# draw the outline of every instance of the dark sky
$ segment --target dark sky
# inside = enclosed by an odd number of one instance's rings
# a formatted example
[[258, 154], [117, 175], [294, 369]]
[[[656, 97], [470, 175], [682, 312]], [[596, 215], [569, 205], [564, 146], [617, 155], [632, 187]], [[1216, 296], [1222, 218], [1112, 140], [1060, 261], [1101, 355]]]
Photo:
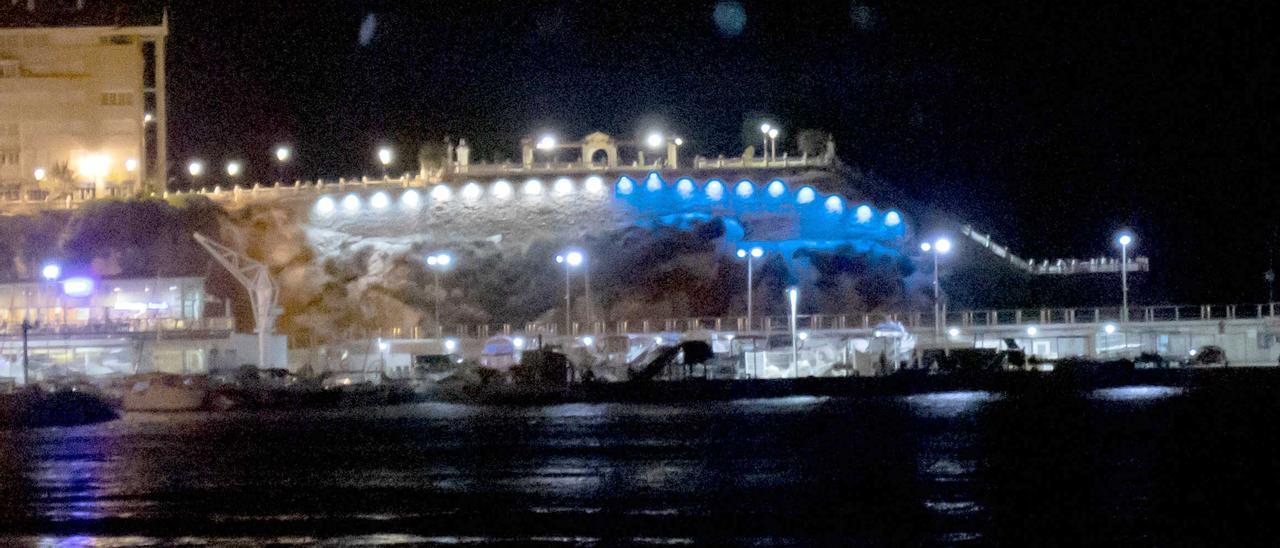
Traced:
[[[946, 217], [969, 221], [1026, 256], [1092, 256], [1116, 252], [1110, 244], [1117, 229], [1131, 226], [1157, 271], [1136, 300], [1252, 302], [1266, 298], [1263, 277], [1276, 226], [1275, 22], [1260, 3], [1119, 2], [1113, 5], [1025, 2], [740, 2], [746, 21], [729, 17], [716, 24], [716, 1], [596, 2], [172, 2], [170, 43], [171, 151], [176, 163], [195, 156], [214, 162], [237, 156], [249, 160], [251, 175], [272, 176], [269, 152], [276, 142], [292, 143], [299, 154], [295, 176], [328, 177], [375, 172], [373, 150], [379, 143], [393, 143], [407, 161], [422, 141], [467, 136], [482, 158], [518, 158], [517, 138], [546, 128], [571, 137], [598, 129], [624, 136], [661, 124], [687, 137], [692, 153], [737, 155], [743, 149], [742, 125], [768, 113], [792, 136], [803, 127], [833, 131], [841, 157], [899, 188], [911, 203], [902, 205], [922, 228]], [[361, 26], [373, 19], [371, 40], [361, 43]]]

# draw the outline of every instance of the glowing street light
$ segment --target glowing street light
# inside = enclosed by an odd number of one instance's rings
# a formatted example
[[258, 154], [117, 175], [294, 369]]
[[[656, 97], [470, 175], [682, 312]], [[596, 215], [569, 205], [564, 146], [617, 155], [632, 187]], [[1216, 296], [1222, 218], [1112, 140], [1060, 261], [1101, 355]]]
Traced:
[[548, 134], [542, 136], [536, 144], [535, 148], [543, 151], [547, 151], [555, 149], [557, 145], [557, 141], [554, 136]]
[[291, 157], [291, 150], [286, 146], [278, 146], [275, 151], [275, 156], [278, 162], [283, 163], [288, 162]]
[[655, 131], [648, 134], [645, 140], [646, 146], [651, 149], [656, 150], [660, 148], [664, 141], [663, 135], [660, 133]]
[[135, 158], [129, 158], [125, 160], [124, 166], [126, 171], [130, 173], [136, 172], [138, 170], [139, 164], [138, 160]]
[[1127, 271], [1127, 256], [1128, 258], [1127, 248], [1133, 241], [1132, 235], [1128, 233], [1122, 233], [1116, 238], [1122, 249], [1121, 264], [1122, 292], [1121, 322], [1127, 322], [1129, 317], [1128, 304]]
[[34, 170], [33, 175], [37, 182], [43, 181], [47, 177], [47, 173], [46, 169], [42, 167], [39, 167]]
[[935, 337], [940, 337], [942, 333], [942, 318], [940, 294], [939, 271], [939, 256], [949, 253], [952, 248], [952, 242], [946, 238], [939, 238], [932, 243], [926, 242], [921, 243], [920, 248], [924, 252], [933, 254], [933, 283], [934, 303]]
[[767, 164], [768, 161], [768, 144], [769, 134], [772, 128], [772, 126], [768, 123], [764, 123], [759, 127], [762, 134], [762, 145], [761, 154]]
[[[585, 255], [579, 251], [574, 250], [558, 255], [555, 258], [556, 263], [565, 265], [565, 298], [566, 306], [565, 310], [566, 326], [566, 335], [571, 337], [573, 333], [572, 328], [571, 273], [573, 269], [581, 265], [585, 262]], [[590, 308], [589, 277], [589, 269], [588, 272], [586, 296], [588, 300], [588, 308]]]
[[382, 167], [383, 173], [383, 180], [387, 179], [387, 167], [392, 162], [393, 156], [392, 150], [388, 147], [380, 147], [377, 152], [377, 158]]
[[198, 160], [193, 160], [188, 163], [187, 169], [189, 174], [194, 178], [198, 178], [203, 174], [204, 170], [204, 165], [202, 161]]
[[750, 331], [753, 327], [753, 261], [763, 256], [764, 252], [761, 247], [753, 247], [749, 250], [745, 249], [739, 249], [736, 254], [738, 258], [747, 260], [747, 319], [746, 330]]
[[442, 334], [443, 330], [440, 321], [440, 273], [449, 269], [453, 261], [452, 256], [447, 252], [438, 252], [427, 257], [426, 262], [429, 268], [433, 271], [434, 277], [434, 321], [438, 333]]
[[62, 271], [61, 266], [56, 263], [46, 263], [41, 270], [41, 277], [48, 281], [55, 281], [61, 277]]
[[231, 177], [235, 177], [239, 176], [242, 172], [242, 164], [238, 161], [231, 161], [226, 164], [226, 171], [227, 175]]

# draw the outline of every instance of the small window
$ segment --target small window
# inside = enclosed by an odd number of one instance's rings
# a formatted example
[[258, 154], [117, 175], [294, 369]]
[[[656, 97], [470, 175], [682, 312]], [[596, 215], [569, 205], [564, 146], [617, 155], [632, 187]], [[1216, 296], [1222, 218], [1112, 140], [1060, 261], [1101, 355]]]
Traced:
[[104, 106], [127, 106], [132, 105], [132, 93], [128, 92], [104, 92], [101, 96], [101, 104]]
[[19, 151], [15, 148], [7, 148], [5, 149], [0, 149], [0, 166], [18, 165], [19, 159]]
[[128, 45], [134, 42], [133, 36], [127, 35], [111, 35], [109, 36], [103, 36], [99, 38], [99, 43], [102, 45]]
[[0, 60], [0, 78], [17, 78], [20, 74], [19, 66], [17, 61], [7, 60]]

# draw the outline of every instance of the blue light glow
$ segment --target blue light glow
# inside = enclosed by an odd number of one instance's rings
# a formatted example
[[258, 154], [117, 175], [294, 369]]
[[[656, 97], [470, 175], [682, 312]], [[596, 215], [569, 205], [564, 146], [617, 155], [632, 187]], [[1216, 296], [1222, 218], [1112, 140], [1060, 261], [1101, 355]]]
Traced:
[[899, 213], [895, 211], [891, 211], [886, 214], [885, 221], [885, 225], [891, 227], [899, 225], [901, 222], [901, 218]]
[[85, 297], [91, 295], [94, 290], [95, 283], [91, 278], [83, 277], [71, 277], [62, 282], [64, 294], [71, 297]]
[[750, 181], [742, 180], [735, 187], [735, 193], [742, 198], [750, 198], [754, 192], [754, 186]]
[[725, 189], [724, 184], [718, 180], [713, 180], [708, 182], [705, 188], [705, 192], [710, 200], [717, 201], [721, 200], [723, 197]]
[[655, 173], [651, 173], [648, 177], [646, 181], [646, 189], [651, 192], [656, 192], [662, 189], [663, 183], [659, 176]]
[[873, 216], [873, 211], [868, 205], [861, 205], [856, 209], [855, 214], [856, 222], [860, 224], [866, 224], [870, 222]]
[[688, 199], [693, 195], [695, 188], [693, 181], [687, 178], [682, 178], [677, 182], [676, 189], [681, 198]]
[[837, 196], [830, 196], [825, 200], [824, 205], [825, 208], [828, 213], [838, 214], [843, 212], [844, 208], [843, 200]]
[[808, 204], [814, 201], [816, 197], [816, 191], [811, 187], [806, 186], [806, 187], [801, 188], [797, 195], [797, 203], [802, 204]]
[[786, 192], [786, 184], [779, 180], [775, 180], [768, 184], [767, 190], [769, 195], [774, 198], [777, 198]]
[[620, 178], [617, 184], [617, 189], [620, 194], [625, 195], [630, 195], [634, 189], [634, 182], [630, 178], [623, 176], [625, 177]]

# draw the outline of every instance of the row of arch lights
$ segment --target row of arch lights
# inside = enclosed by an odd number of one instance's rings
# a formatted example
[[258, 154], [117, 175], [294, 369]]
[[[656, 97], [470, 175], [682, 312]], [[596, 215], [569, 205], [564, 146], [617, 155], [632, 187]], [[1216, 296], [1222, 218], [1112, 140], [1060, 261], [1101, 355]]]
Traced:
[[[317, 213], [324, 215], [330, 214], [340, 209], [345, 212], [352, 213], [359, 211], [362, 205], [360, 197], [355, 194], [347, 194], [340, 202], [329, 196], [320, 197], [315, 206]], [[497, 180], [489, 186], [488, 197], [500, 200], [508, 200], [516, 194], [516, 188], [508, 180]], [[464, 185], [458, 192], [461, 198], [468, 202], [475, 202], [484, 197], [486, 193], [479, 183], [472, 181]], [[558, 178], [551, 184], [551, 193], [560, 196], [572, 195], [576, 190], [574, 183], [570, 178]], [[399, 196], [400, 206], [411, 208], [419, 208], [423, 203], [423, 195], [416, 190], [410, 189]], [[540, 179], [528, 179], [520, 188], [520, 192], [526, 196], [539, 196], [545, 194], [547, 190]], [[454, 191], [444, 183], [433, 187], [428, 193], [431, 200], [435, 202], [444, 202], [453, 199]], [[393, 204], [390, 195], [383, 190], [373, 194], [369, 199], [369, 205], [372, 209], [379, 210], [388, 208]], [[582, 189], [591, 194], [603, 194], [604, 188], [603, 180], [597, 176], [591, 176], [584, 180]]]
[[[362, 207], [360, 196], [349, 194], [339, 202], [329, 196], [320, 197], [315, 206], [317, 213], [328, 215], [340, 209], [350, 214], [359, 211]], [[497, 180], [489, 186], [488, 194], [491, 198], [506, 200], [513, 197], [516, 189], [508, 180]], [[484, 197], [485, 191], [477, 182], [471, 181], [458, 191], [464, 201], [475, 202]], [[560, 196], [572, 195], [577, 189], [570, 178], [559, 178], [552, 183], [551, 193]], [[529, 179], [519, 188], [522, 194], [533, 197], [542, 195], [547, 191], [539, 179]], [[717, 201], [724, 197], [725, 184], [718, 180], [711, 180], [702, 188], [708, 198]], [[422, 206], [422, 195], [412, 188], [401, 195], [399, 201], [403, 207], [416, 208]], [[392, 201], [390, 195], [380, 190], [370, 197], [369, 206], [376, 210], [390, 208]], [[453, 191], [449, 186], [441, 184], [433, 187], [429, 194], [432, 201], [443, 202], [452, 199]], [[826, 211], [835, 214], [843, 213], [846, 204], [841, 197], [832, 195], [825, 198], [823, 202]], [[584, 179], [583, 188], [588, 194], [603, 194], [604, 182], [598, 175]], [[696, 186], [690, 178], [680, 178], [676, 184], [676, 190], [684, 199], [692, 198]], [[796, 193], [797, 204], [808, 204], [818, 199], [818, 193], [811, 187], [805, 186]], [[860, 205], [854, 211], [856, 223], [869, 224], [875, 214], [870, 206]], [[735, 187], [735, 194], [742, 199], [753, 197], [756, 185], [743, 179]], [[788, 191], [782, 180], [774, 180], [764, 188], [772, 198], [779, 198]], [[635, 190], [635, 181], [623, 176], [615, 186], [620, 195], [631, 195]], [[890, 210], [884, 217], [884, 225], [892, 227], [901, 224], [901, 214]], [[662, 181], [654, 174], [647, 178], [646, 187], [650, 192], [662, 189]]]

